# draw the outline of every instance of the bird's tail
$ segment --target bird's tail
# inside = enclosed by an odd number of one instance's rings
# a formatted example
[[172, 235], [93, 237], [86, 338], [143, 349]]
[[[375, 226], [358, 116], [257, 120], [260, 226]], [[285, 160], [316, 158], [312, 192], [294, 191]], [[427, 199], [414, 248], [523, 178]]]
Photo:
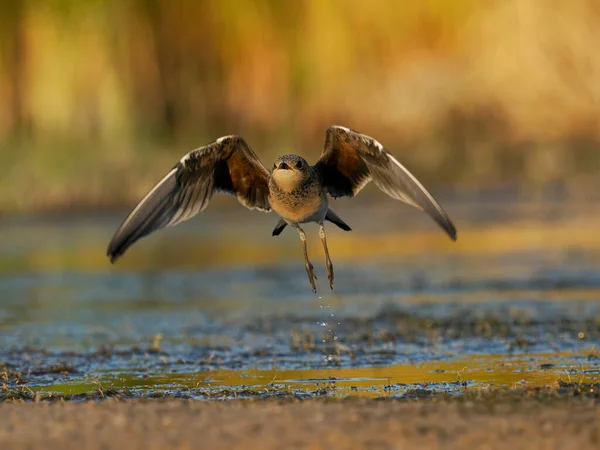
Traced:
[[350, 226], [345, 223], [337, 214], [330, 209], [328, 209], [325, 219], [333, 223], [342, 229], [346, 231], [351, 231], [351, 230]]
[[284, 219], [280, 219], [276, 225], [272, 233], [272, 236], [278, 236], [288, 224], [287, 223]]

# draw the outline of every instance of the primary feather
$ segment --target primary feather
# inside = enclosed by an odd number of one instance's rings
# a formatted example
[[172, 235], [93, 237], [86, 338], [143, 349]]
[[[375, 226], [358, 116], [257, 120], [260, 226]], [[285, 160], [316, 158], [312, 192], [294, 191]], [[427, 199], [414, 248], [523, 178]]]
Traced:
[[235, 195], [242, 204], [251, 209], [270, 211], [268, 183], [269, 173], [247, 143], [240, 136], [225, 136], [208, 145], [192, 151], [183, 157], [167, 175], [145, 196], [128, 216], [113, 237], [108, 247], [107, 253], [113, 263], [118, 258], [136, 241], [159, 229], [176, 225], [192, 217], [205, 208], [215, 192], [220, 192]]
[[377, 141], [370, 137], [340, 126], [331, 126], [327, 129], [323, 153], [315, 166], [321, 175], [323, 186], [331, 196], [335, 198], [344, 196], [353, 197], [371, 180], [384, 192], [393, 198], [399, 200], [423, 210], [431, 216], [446, 232], [452, 239], [456, 241], [456, 230], [451, 220], [439, 204], [420, 182]]

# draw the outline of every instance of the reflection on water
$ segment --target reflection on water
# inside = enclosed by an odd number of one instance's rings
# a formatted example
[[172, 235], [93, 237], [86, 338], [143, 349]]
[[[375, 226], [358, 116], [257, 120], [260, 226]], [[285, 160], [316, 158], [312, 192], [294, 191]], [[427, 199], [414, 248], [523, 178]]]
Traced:
[[280, 392], [289, 392], [296, 395], [365, 396], [371, 397], [404, 395], [409, 389], [424, 388], [439, 392], [458, 393], [471, 389], [528, 387], [557, 385], [558, 381], [581, 383], [595, 383], [600, 381], [600, 362], [581, 362], [587, 360], [585, 353], [579, 354], [564, 353], [531, 354], [515, 357], [479, 355], [468, 358], [457, 358], [451, 361], [410, 364], [398, 364], [382, 367], [362, 367], [294, 370], [275, 368], [267, 370], [248, 369], [238, 370], [221, 370], [172, 373], [168, 371], [151, 374], [114, 370], [100, 371], [94, 379], [78, 380], [65, 383], [55, 383], [51, 386], [34, 387], [34, 391], [79, 394], [92, 392], [99, 387], [124, 390], [138, 396], [150, 395], [156, 392], [164, 392], [195, 398], [208, 398], [225, 393], [229, 396], [243, 397], [257, 394], [270, 389]]
[[[335, 209], [356, 230], [348, 234], [332, 227], [329, 234], [330, 250], [336, 270], [336, 292], [329, 292], [320, 242], [315, 227], [307, 226], [311, 257], [318, 275], [318, 297], [310, 292], [297, 235], [289, 229], [276, 239], [270, 236], [276, 217], [237, 209], [209, 211], [185, 225], [153, 235], [132, 248], [116, 266], [109, 265], [104, 248], [122, 217], [114, 216], [31, 221], [13, 220], [0, 225], [0, 364], [23, 373], [31, 388], [73, 392], [89, 390], [96, 382], [145, 390], [195, 389], [194, 397], [203, 397], [205, 389], [282, 387], [295, 391], [327, 389], [344, 394], [380, 395], [383, 388], [400, 395], [405, 386], [433, 384], [442, 390], [484, 385], [511, 386], [520, 382], [547, 384], [573, 370], [588, 377], [597, 377], [598, 358], [593, 355], [600, 341], [600, 238], [588, 205], [558, 204], [547, 206], [485, 202], [457, 203], [448, 207], [459, 229], [459, 241], [454, 245], [425, 216], [409, 208], [342, 203]], [[63, 363], [74, 369], [63, 375], [48, 369]]]

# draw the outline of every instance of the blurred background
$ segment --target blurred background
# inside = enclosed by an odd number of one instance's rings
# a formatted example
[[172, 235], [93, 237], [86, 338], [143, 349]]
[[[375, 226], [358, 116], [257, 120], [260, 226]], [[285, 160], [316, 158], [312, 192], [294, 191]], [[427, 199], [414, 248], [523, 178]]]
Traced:
[[[406, 0], [402, 1], [314, 0], [5, 0], [0, 2], [0, 291], [0, 360], [26, 374], [38, 360], [40, 380], [29, 380], [44, 389], [57, 381], [46, 377], [48, 354], [22, 351], [22, 347], [57, 350], [56, 361], [72, 365], [61, 392], [94, 388], [88, 380], [118, 370], [136, 386], [150, 386], [165, 373], [164, 356], [188, 379], [203, 383], [203, 369], [318, 368], [319, 373], [293, 374], [293, 379], [361, 378], [406, 383], [456, 380], [457, 358], [467, 357], [475, 378], [502, 385], [520, 380], [526, 371], [540, 384], [540, 366], [555, 366], [554, 378], [576, 366], [598, 372], [600, 308], [600, 50], [600, 3], [596, 0]], [[246, 210], [232, 197], [216, 196], [200, 217], [137, 242], [114, 267], [105, 255], [106, 245], [129, 210], [187, 152], [230, 133], [244, 135], [268, 168], [278, 154], [294, 152], [316, 162], [329, 124], [341, 124], [376, 138], [413, 172], [442, 204], [458, 228], [458, 241], [454, 243], [422, 212], [393, 200], [370, 184], [356, 199], [335, 201], [331, 207], [354, 229], [350, 234], [328, 226], [328, 243], [335, 270], [335, 292], [328, 288], [322, 247], [314, 224], [306, 226], [309, 253], [318, 277], [316, 297], [309, 288], [297, 233], [287, 228], [277, 239], [270, 236], [278, 218]], [[85, 352], [105, 346], [133, 346], [134, 360], [127, 352], [79, 361], [60, 351], [75, 348]], [[330, 365], [368, 368], [353, 375], [321, 372]], [[407, 378], [407, 365], [437, 363], [436, 369]], [[525, 366], [503, 365], [515, 351], [526, 354]], [[272, 372], [259, 381], [237, 380], [243, 384], [273, 382]], [[500, 357], [480, 365], [470, 357]], [[144, 346], [151, 345], [157, 357], [149, 357]], [[400, 364], [392, 376], [386, 367]]]
[[294, 151], [314, 160], [321, 151], [326, 126], [336, 122], [377, 138], [435, 191], [473, 192], [509, 187], [526, 199], [550, 191], [576, 199], [597, 196], [596, 180], [600, 159], [600, 53], [594, 48], [600, 40], [600, 4], [594, 0], [500, 0], [483, 2], [471, 0], [360, 1], [356, 0], [249, 1], [135, 0], [16, 0], [0, 2], [0, 152], [4, 170], [0, 182], [0, 212], [37, 212], [131, 207], [181, 155], [222, 135], [238, 133], [248, 140], [268, 167], [277, 154]]

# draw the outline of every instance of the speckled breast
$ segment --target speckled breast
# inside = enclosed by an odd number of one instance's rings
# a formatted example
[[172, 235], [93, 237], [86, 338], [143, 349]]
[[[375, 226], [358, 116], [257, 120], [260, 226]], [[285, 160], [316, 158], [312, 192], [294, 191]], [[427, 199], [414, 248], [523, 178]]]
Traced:
[[324, 220], [328, 207], [328, 201], [326, 195], [320, 189], [314, 188], [297, 191], [293, 191], [288, 193], [281, 191], [276, 191], [272, 190], [269, 199], [270, 204], [273, 210], [284, 219], [289, 222], [295, 223], [316, 222]]

